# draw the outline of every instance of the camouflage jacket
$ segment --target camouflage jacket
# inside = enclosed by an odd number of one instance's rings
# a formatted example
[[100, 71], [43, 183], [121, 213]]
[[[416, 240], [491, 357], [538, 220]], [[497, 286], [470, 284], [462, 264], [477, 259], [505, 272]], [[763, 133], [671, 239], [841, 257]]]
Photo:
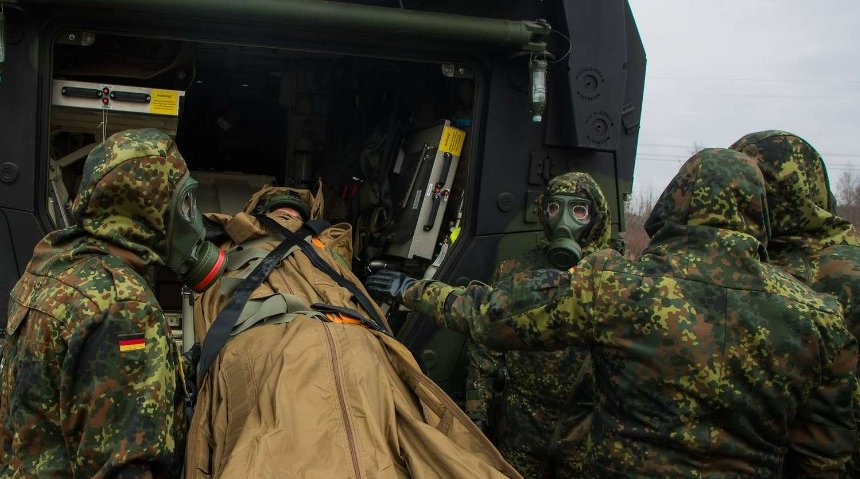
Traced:
[[105, 477], [178, 477], [184, 445], [184, 410], [177, 384], [178, 353], [156, 299], [142, 272], [162, 262], [167, 252], [165, 224], [173, 188], [187, 170], [171, 139], [153, 130], [116, 134], [94, 149], [87, 160], [80, 192], [72, 208], [77, 225], [49, 234], [37, 246], [28, 267], [10, 295], [7, 342], [0, 360], [0, 477], [100, 478]]
[[[588, 351], [582, 348], [570, 348], [564, 351], [520, 351], [496, 352], [479, 343], [471, 343], [469, 351], [470, 365], [466, 391], [467, 399], [466, 408], [471, 417], [488, 421], [495, 443], [510, 462], [526, 477], [538, 477], [552, 468], [548, 464], [559, 464], [559, 478], [578, 474], [577, 467], [584, 462], [585, 442], [593, 407], [593, 379]], [[581, 240], [584, 255], [608, 247], [611, 230], [609, 207], [597, 183], [587, 173], [571, 172], [553, 178], [548, 185], [547, 194], [563, 193], [581, 196], [593, 202], [592, 227]], [[547, 257], [548, 242], [542, 241], [539, 245], [520, 256], [501, 262], [493, 277], [494, 282], [518, 273], [551, 267]], [[487, 414], [494, 395], [493, 384], [502, 368], [507, 374], [506, 383], [492, 414]], [[535, 201], [536, 208], [541, 208], [544, 194]], [[546, 456], [560, 453], [565, 457], [551, 459]]]
[[[562, 351], [518, 351], [496, 352], [479, 343], [471, 342], [469, 352], [470, 367], [467, 382], [467, 412], [473, 419], [482, 415], [488, 422], [490, 435], [505, 458], [525, 477], [541, 477], [550, 470], [559, 469], [557, 477], [576, 477], [585, 458], [586, 437], [589, 429], [593, 404], [593, 381], [588, 350], [583, 348], [569, 348]], [[521, 256], [501, 263], [497, 271], [497, 278], [504, 278], [516, 273], [548, 267], [545, 242]], [[504, 390], [496, 392], [493, 387], [500, 370], [505, 370]]]
[[404, 304], [495, 347], [558, 349], [573, 344], [590, 348], [593, 360], [597, 402], [588, 461], [595, 477], [780, 477], [784, 460], [790, 460], [800, 477], [839, 477], [854, 442], [851, 395], [857, 358], [856, 342], [843, 325], [839, 306], [831, 297], [819, 295], [781, 270], [763, 263], [767, 236], [763, 178], [751, 159], [729, 150], [706, 149], [689, 160], [663, 193], [646, 224], [652, 242], [638, 261], [630, 261], [609, 250], [589, 255], [571, 273], [546, 270], [518, 274], [491, 287], [472, 285], [465, 289], [427, 281], [416, 282], [404, 295]]
[[818, 291], [836, 296], [845, 308], [845, 317], [850, 331], [857, 337], [860, 332], [860, 240], [854, 227], [850, 222], [838, 216], [824, 163], [818, 152], [806, 141], [790, 133], [779, 131], [765, 131], [744, 136], [731, 147], [756, 159], [765, 179], [772, 233], [768, 246], [770, 261]]
[[[857, 338], [860, 333], [860, 240], [853, 225], [836, 214], [836, 203], [831, 191], [825, 165], [820, 155], [808, 142], [788, 132], [772, 130], [749, 134], [737, 141], [731, 148], [745, 153], [756, 160], [765, 179], [772, 236], [767, 248], [771, 262], [785, 270], [818, 292], [834, 295], [842, 304], [848, 329]], [[851, 477], [860, 477], [860, 441], [857, 442], [850, 465]], [[860, 409], [860, 384], [855, 394], [855, 411]]]
[[[495, 391], [498, 383], [504, 382], [505, 390], [510, 391], [523, 385], [517, 382], [516, 373], [526, 372], [527, 375], [536, 372], [521, 361], [516, 361], [517, 352], [504, 353], [492, 350], [482, 344], [470, 342], [468, 352], [469, 364], [466, 391], [466, 412], [471, 418], [481, 420], [491, 425], [492, 435], [496, 435], [497, 416], [491, 419], [489, 413], [490, 405], [496, 396]], [[492, 277], [493, 281], [505, 278], [517, 271], [528, 271], [550, 267], [546, 255], [546, 249], [548, 245], [545, 241], [518, 257], [502, 261]], [[559, 358], [564, 352], [533, 352], [533, 357], [540, 357], [544, 359]], [[513, 363], [508, 367], [505, 360], [507, 356]], [[527, 393], [531, 396], [540, 392], [536, 391]], [[523, 353], [523, 361], [529, 353]], [[501, 376], [508, 376], [504, 380]]]

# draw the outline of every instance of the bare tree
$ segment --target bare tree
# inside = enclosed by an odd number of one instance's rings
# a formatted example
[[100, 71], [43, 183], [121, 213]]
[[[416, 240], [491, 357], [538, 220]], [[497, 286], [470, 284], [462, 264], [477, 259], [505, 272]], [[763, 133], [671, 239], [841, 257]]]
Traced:
[[851, 171], [845, 171], [840, 177], [836, 185], [836, 190], [838, 201], [837, 213], [843, 218], [848, 220], [856, 227], [860, 227], [860, 179]]
[[705, 146], [697, 141], [694, 141], [691, 146], [690, 151], [690, 156], [692, 156], [706, 148]]
[[644, 228], [645, 223], [656, 201], [656, 195], [654, 191], [653, 186], [649, 184], [646, 188], [636, 193], [631, 200], [625, 203], [625, 230], [622, 236], [625, 246], [625, 256], [631, 259], [635, 259], [639, 257], [649, 242], [649, 238]]

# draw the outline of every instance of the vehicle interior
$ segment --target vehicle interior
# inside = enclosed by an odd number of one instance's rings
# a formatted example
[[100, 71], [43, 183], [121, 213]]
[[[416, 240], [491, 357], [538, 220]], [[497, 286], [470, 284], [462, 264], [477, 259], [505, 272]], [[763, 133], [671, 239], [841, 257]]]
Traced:
[[[201, 211], [236, 214], [259, 187], [268, 184], [315, 188], [320, 181], [325, 194], [325, 219], [333, 223], [348, 222], [354, 226], [355, 270], [361, 277], [373, 263], [405, 268], [413, 275], [423, 276], [453, 228], [468, 176], [468, 131], [473, 118], [474, 78], [463, 66], [235, 45], [134, 37], [84, 32], [63, 32], [55, 44], [50, 132], [51, 157], [50, 216], [56, 227], [65, 226], [69, 201], [77, 188], [86, 154], [103, 138], [123, 129], [154, 127], [173, 135], [195, 178], [201, 183], [198, 200]], [[160, 274], [159, 299], [167, 310], [180, 310], [179, 286], [166, 271]], [[430, 210], [416, 213], [426, 198]], [[456, 142], [446, 153], [444, 142]]]
[[[84, 160], [96, 143], [123, 129], [156, 127], [172, 135], [200, 185], [198, 200], [201, 211], [237, 213], [256, 189], [267, 184], [323, 188], [325, 219], [332, 223], [346, 221], [353, 226], [353, 269], [362, 280], [370, 269], [388, 267], [419, 277], [435, 277], [456, 285], [489, 278], [499, 261], [527, 251], [542, 237], [533, 202], [551, 177], [569, 171], [588, 171], [602, 187], [612, 208], [613, 240], [623, 231], [623, 204], [631, 189], [644, 81], [645, 55], [627, 0], [542, 2], [482, 0], [362, 0], [316, 2], [303, 0], [174, 2], [165, 0], [3, 0], [6, 10], [0, 83], [0, 146], [0, 304], [23, 272], [37, 242], [47, 233], [70, 222], [68, 207], [80, 181]], [[456, 399], [463, 399], [465, 337], [410, 317], [398, 308], [389, 314], [398, 338], [422, 360], [431, 378]], [[176, 279], [167, 270], [159, 272], [157, 296], [174, 321], [187, 302]]]

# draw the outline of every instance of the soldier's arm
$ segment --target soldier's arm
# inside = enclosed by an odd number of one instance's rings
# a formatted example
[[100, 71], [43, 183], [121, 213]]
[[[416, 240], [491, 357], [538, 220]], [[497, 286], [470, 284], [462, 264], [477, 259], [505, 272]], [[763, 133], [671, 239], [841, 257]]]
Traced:
[[470, 341], [467, 350], [469, 365], [467, 373], [465, 413], [474, 421], [482, 421], [486, 426], [489, 422], [489, 407], [494, 395], [494, 384], [498, 371], [502, 365], [502, 353], [491, 350], [484, 345]]
[[[68, 467], [65, 439], [62, 435], [62, 415], [57, 378], [62, 377], [61, 358], [65, 345], [59, 333], [63, 323], [49, 315], [35, 310], [27, 311], [13, 296], [9, 299], [10, 323], [15, 315], [26, 315], [17, 328], [10, 331], [0, 362], [1, 383], [0, 392], [4, 397], [0, 398], [0, 418], [5, 451], [0, 451], [0, 470], [12, 474], [11, 470], [3, 468], [5, 460], [14, 458], [20, 468], [18, 472], [23, 477], [29, 474], [35, 477], [61, 477], [67, 473]], [[10, 407], [13, 403], [22, 414], [10, 414]]]
[[822, 359], [820, 382], [813, 389], [807, 402], [799, 407], [795, 420], [790, 429], [789, 436], [790, 443], [786, 461], [786, 470], [794, 469], [797, 478], [829, 478], [841, 477], [841, 472], [853, 450], [856, 435], [852, 406], [856, 384], [855, 371], [857, 359], [857, 342], [842, 324], [841, 318], [836, 315], [828, 315], [833, 317], [819, 322], [821, 335], [819, 346]]
[[[484, 426], [489, 425], [489, 407], [493, 399], [495, 391], [494, 383], [498, 380], [498, 373], [503, 363], [503, 354], [490, 349], [485, 345], [469, 340], [467, 352], [468, 361], [467, 376], [465, 392], [466, 398], [465, 411], [470, 418], [477, 422], [482, 422]], [[516, 259], [507, 259], [500, 263], [490, 279], [494, 282], [511, 275], [517, 263]]]
[[139, 478], [172, 475], [184, 447], [182, 415], [176, 414], [177, 384], [177, 355], [162, 313], [158, 308], [146, 303], [129, 301], [113, 304], [93, 326], [76, 355], [67, 358], [76, 372], [69, 394], [68, 421], [66, 432], [70, 439], [76, 476], [87, 477], [102, 474], [107, 477]]
[[544, 270], [517, 273], [491, 286], [475, 282], [466, 287], [454, 287], [435, 281], [421, 280], [412, 285], [403, 295], [403, 303], [411, 309], [434, 318], [438, 324], [469, 335], [472, 339], [496, 349], [560, 349], [589, 339], [593, 326], [589, 312], [597, 285], [593, 276], [595, 259], [593, 254], [590, 260], [584, 261], [572, 271]]

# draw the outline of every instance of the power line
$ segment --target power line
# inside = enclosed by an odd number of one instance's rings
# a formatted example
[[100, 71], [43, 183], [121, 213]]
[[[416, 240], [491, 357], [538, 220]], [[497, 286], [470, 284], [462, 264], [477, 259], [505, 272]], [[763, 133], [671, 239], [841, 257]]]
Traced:
[[665, 92], [646, 92], [646, 96], [671, 96], [694, 97], [733, 97], [756, 98], [760, 99], [767, 98], [802, 99], [838, 99], [842, 100], [849, 99], [853, 99], [860, 100], [860, 96], [838, 95], [785, 95], [763, 94], [726, 93], [687, 93]]
[[662, 157], [674, 158], [678, 158], [687, 157], [687, 155], [681, 154], [660, 154], [656, 153], [638, 152], [636, 156]]
[[[668, 158], [661, 158], [649, 157], [646, 155], [637, 155], [635, 161], [649, 162], [670, 163], [676, 164], [683, 163], [687, 158], [680, 156], [671, 156]], [[860, 171], [860, 165], [840, 164], [826, 164], [827, 170], [842, 171]]]
[[675, 154], [663, 154], [655, 153], [641, 152], [637, 154], [639, 155], [637, 156], [646, 156], [665, 157], [669, 157], [673, 158], [680, 157], [683, 155]]
[[660, 163], [672, 163], [676, 164], [683, 163], [683, 160], [679, 159], [675, 160], [669, 160], [657, 158], [637, 158], [636, 161], [648, 161]]
[[711, 77], [683, 77], [661, 76], [650, 76], [649, 79], [666, 80], [691, 81], [736, 81], [759, 82], [797, 83], [830, 84], [853, 84], [860, 83], [860, 80], [815, 80], [793, 79], [771, 79], [749, 78], [733, 78]]
[[[689, 150], [693, 145], [692, 143], [688, 145], [678, 144], [671, 144], [649, 143], [640, 143], [637, 145], [647, 147], [668, 148], [685, 149]], [[845, 153], [823, 152], [819, 152], [820, 155], [824, 157], [853, 157], [860, 158], [860, 153]], [[645, 154], [651, 154], [650, 152]]]
[[692, 145], [668, 144], [656, 144], [642, 143], [638, 143], [639, 146], [643, 146], [664, 147], [686, 148], [688, 148]]
[[856, 165], [853, 163], [829, 163], [825, 162], [825, 165], [829, 167], [829, 166], [842, 167], [849, 167], [860, 166], [860, 165]]

